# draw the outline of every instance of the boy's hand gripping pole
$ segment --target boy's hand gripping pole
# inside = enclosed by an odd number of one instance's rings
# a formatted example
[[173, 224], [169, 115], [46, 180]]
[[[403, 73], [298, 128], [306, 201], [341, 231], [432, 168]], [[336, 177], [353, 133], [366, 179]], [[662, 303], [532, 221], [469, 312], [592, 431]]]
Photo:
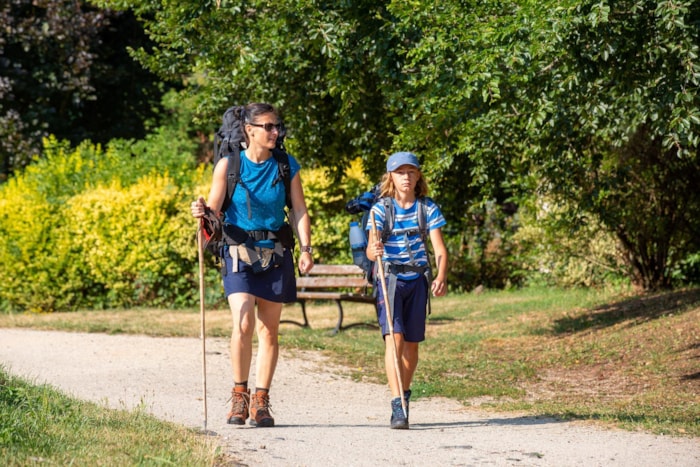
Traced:
[[[402, 374], [399, 361], [398, 351], [394, 337], [393, 322], [393, 311], [390, 304], [394, 301], [389, 300], [383, 264], [381, 256], [377, 256], [376, 260], [378, 267], [380, 282], [385, 303], [385, 307], [387, 315], [387, 319], [389, 330], [389, 338], [391, 339], [392, 343], [395, 370], [400, 393], [400, 397], [402, 409], [404, 416], [408, 418], [406, 403], [404, 397], [404, 393], [402, 379]], [[374, 240], [378, 239], [376, 224], [373, 214], [370, 214], [371, 218], [372, 231]]]

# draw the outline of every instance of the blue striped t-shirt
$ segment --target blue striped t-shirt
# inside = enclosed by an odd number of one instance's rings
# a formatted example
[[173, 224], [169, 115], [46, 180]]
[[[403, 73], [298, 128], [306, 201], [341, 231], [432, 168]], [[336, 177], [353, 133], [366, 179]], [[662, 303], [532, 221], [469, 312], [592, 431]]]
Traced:
[[[392, 199], [394, 210], [394, 224], [393, 229], [384, 246], [384, 254], [381, 261], [399, 264], [412, 264], [418, 266], [428, 265], [426, 246], [422, 240], [418, 228], [418, 204], [417, 200], [410, 208], [403, 209]], [[446, 221], [436, 203], [429, 197], [424, 198], [426, 218], [426, 227], [428, 232], [446, 225]], [[386, 217], [384, 203], [378, 202], [371, 208], [371, 214], [375, 220], [379, 237], [384, 227]], [[397, 277], [403, 280], [412, 280], [420, 277], [417, 272], [398, 273]], [[367, 230], [371, 229], [371, 221], [367, 225]]]

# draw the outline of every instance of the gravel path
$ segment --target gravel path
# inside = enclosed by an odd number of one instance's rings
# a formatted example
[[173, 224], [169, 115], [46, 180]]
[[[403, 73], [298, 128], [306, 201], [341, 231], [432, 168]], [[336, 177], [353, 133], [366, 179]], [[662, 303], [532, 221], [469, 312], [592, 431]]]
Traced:
[[[698, 439], [676, 438], [602, 429], [583, 422], [563, 422], [556, 419], [484, 412], [441, 398], [419, 399], [411, 403], [411, 430], [389, 430], [389, 391], [384, 385], [354, 382], [342, 376], [315, 353], [292, 354], [283, 350], [271, 392], [271, 403], [277, 427], [269, 429], [231, 426], [225, 423], [231, 386], [227, 340], [208, 338], [207, 343], [208, 430], [217, 436], [224, 449], [242, 465], [315, 466], [340, 465], [365, 466], [427, 465], [512, 466], [653, 466], [700, 467], [700, 443]], [[0, 363], [13, 374], [25, 377], [37, 383], [48, 383], [75, 397], [102, 403], [114, 408], [131, 408], [141, 405], [160, 418], [195, 428], [203, 428], [201, 340], [189, 338], [154, 338], [142, 336], [68, 333], [0, 328]]]

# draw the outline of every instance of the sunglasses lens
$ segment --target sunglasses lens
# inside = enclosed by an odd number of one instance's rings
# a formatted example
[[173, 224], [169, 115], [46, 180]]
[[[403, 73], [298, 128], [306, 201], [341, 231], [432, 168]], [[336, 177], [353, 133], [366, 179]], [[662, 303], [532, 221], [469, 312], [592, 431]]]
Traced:
[[270, 123], [259, 124], [255, 123], [250, 123], [251, 125], [256, 126], [262, 128], [267, 132], [270, 132], [274, 130], [272, 129], [276, 129], [278, 132], [281, 131], [282, 125], [279, 123], [276, 124]]

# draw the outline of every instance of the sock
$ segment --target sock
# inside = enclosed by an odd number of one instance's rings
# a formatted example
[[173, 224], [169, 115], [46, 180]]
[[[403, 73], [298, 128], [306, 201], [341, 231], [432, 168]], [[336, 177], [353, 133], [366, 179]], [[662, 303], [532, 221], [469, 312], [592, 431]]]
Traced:
[[269, 388], [262, 388], [256, 387], [255, 392], [257, 393], [262, 392], [268, 394], [269, 392]]
[[234, 382], [234, 388], [242, 388], [245, 390], [249, 389], [248, 388], [248, 381], [243, 381], [245, 382]]

